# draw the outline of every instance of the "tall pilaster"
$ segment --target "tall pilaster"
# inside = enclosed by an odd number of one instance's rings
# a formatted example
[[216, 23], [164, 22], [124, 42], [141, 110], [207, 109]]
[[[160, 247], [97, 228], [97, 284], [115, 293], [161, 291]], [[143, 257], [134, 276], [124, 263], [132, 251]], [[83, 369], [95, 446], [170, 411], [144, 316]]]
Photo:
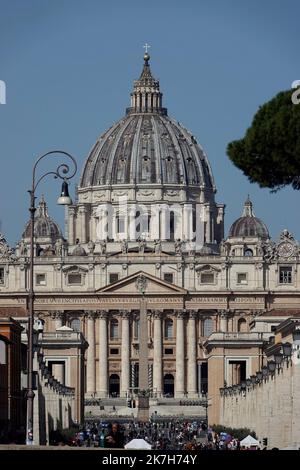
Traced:
[[96, 313], [90, 310], [87, 314], [87, 340], [89, 344], [87, 351], [87, 358], [86, 381], [86, 387], [87, 393], [96, 393], [96, 382], [95, 359], [95, 348], [96, 350], [95, 341], [95, 321]]
[[196, 327], [197, 311], [190, 311], [189, 314], [188, 326], [187, 339], [187, 350], [188, 360], [187, 367], [188, 365], [187, 376], [187, 388], [188, 396], [193, 398], [197, 396], [197, 354], [196, 331]]
[[75, 243], [75, 235], [74, 230], [75, 226], [74, 222], [75, 216], [75, 207], [68, 207], [68, 219], [69, 217], [68, 226], [68, 241], [70, 245], [76, 244]]
[[184, 333], [185, 311], [178, 311], [176, 314], [177, 319], [176, 324], [176, 367], [175, 390], [175, 397], [178, 398], [184, 397], [185, 391], [185, 348]]
[[157, 310], [152, 312], [154, 319], [154, 328], [153, 351], [153, 392], [157, 394], [157, 396], [162, 396], [162, 336], [162, 312]]
[[80, 229], [81, 235], [80, 242], [82, 243], [86, 243], [87, 239], [87, 231], [86, 212], [87, 212], [85, 206], [80, 206], [79, 210], [80, 218], [80, 225], [81, 231]]
[[103, 310], [98, 312], [99, 332], [99, 396], [105, 398], [108, 394], [108, 331], [107, 322], [108, 312]]
[[121, 353], [121, 390], [120, 392], [121, 396], [125, 396], [130, 387], [130, 312], [125, 310], [121, 311], [122, 323], [122, 330]]

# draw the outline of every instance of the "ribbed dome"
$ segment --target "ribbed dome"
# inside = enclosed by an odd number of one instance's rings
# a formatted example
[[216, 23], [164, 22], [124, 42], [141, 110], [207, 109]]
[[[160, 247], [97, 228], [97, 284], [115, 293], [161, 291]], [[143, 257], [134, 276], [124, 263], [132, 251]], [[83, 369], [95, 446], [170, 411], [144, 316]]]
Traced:
[[238, 238], [243, 237], [257, 237], [266, 239], [269, 238], [269, 233], [267, 228], [265, 224], [259, 219], [254, 215], [252, 203], [249, 198], [245, 202], [242, 216], [233, 223], [229, 231], [229, 237], [234, 237]]
[[89, 154], [84, 167], [80, 183], [81, 188], [92, 186], [123, 184], [163, 184], [194, 185], [209, 189], [214, 189], [214, 182], [208, 160], [203, 150], [197, 143], [195, 138], [183, 127], [177, 122], [168, 117], [166, 108], [162, 108], [162, 94], [159, 90], [159, 82], [152, 77], [149, 65], [149, 54], [144, 56], [145, 63], [140, 79], [134, 82], [134, 89], [131, 95], [131, 107], [127, 109], [127, 115], [113, 126], [99, 138]]
[[[48, 215], [47, 206], [43, 196], [42, 196], [37, 209], [37, 213], [35, 217], [34, 228], [34, 236], [37, 238], [51, 238], [52, 241], [56, 241], [57, 239], [61, 238], [61, 232], [59, 227], [57, 223]], [[30, 220], [26, 225], [23, 235], [23, 238], [29, 238], [31, 230], [30, 227]]]

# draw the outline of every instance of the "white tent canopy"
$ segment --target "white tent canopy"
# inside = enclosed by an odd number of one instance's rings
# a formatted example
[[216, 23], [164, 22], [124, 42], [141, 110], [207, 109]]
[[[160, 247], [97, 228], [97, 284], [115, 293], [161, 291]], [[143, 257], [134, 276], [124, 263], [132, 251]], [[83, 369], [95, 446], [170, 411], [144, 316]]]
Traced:
[[259, 441], [254, 438], [250, 435], [249, 435], [246, 437], [241, 441], [240, 440], [240, 445], [241, 447], [245, 447], [249, 448], [250, 447], [258, 447], [260, 446]]
[[125, 445], [125, 449], [151, 449], [151, 445], [143, 439], [133, 439]]

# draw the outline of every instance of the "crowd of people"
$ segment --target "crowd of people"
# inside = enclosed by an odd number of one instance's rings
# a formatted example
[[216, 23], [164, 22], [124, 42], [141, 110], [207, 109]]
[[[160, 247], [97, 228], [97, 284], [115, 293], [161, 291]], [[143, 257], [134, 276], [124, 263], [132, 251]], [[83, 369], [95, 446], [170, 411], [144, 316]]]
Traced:
[[87, 422], [85, 427], [77, 433], [74, 439], [73, 445], [89, 447], [122, 448], [130, 441], [134, 439], [142, 439], [151, 445], [151, 449], [166, 450], [192, 450], [196, 451], [205, 450], [243, 450], [238, 439], [224, 432], [217, 433], [211, 428], [207, 426], [205, 421], [180, 421], [173, 418], [168, 421], [157, 421], [151, 420], [147, 422], [128, 421], [121, 424], [116, 422], [110, 423], [104, 421], [92, 422]]
[[76, 434], [73, 445], [86, 446], [95, 446], [111, 448], [117, 447], [122, 448], [127, 443], [133, 439], [143, 439], [151, 445], [153, 449], [184, 449], [190, 442], [194, 445], [198, 445], [207, 439], [207, 430], [204, 421], [182, 422], [174, 420], [169, 421], [159, 422], [150, 421], [145, 423], [133, 421], [126, 422], [122, 424], [116, 423], [111, 424], [103, 421], [89, 423], [80, 431]]

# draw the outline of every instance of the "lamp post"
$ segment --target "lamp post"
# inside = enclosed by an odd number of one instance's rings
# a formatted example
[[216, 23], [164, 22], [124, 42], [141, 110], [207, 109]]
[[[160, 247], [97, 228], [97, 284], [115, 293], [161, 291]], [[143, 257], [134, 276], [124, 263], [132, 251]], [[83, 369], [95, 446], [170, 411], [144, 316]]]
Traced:
[[[28, 366], [27, 389], [27, 423], [26, 444], [31, 446], [34, 442], [33, 421], [33, 406], [34, 402], [33, 379], [33, 354], [34, 332], [34, 233], [35, 213], [36, 209], [35, 204], [35, 194], [38, 184], [47, 176], [52, 175], [63, 180], [61, 194], [58, 199], [57, 203], [61, 205], [68, 205], [72, 203], [68, 190], [68, 180], [72, 178], [76, 173], [77, 169], [77, 164], [74, 158], [69, 153], [59, 150], [55, 150], [46, 153], [37, 158], [32, 171], [32, 182], [31, 189], [28, 191], [30, 196], [30, 205], [29, 209], [30, 215], [30, 247], [29, 270], [29, 286], [27, 306], [28, 312]], [[39, 162], [48, 156], [61, 156], [71, 160], [74, 168], [70, 174], [70, 168], [66, 163], [62, 163], [57, 167], [55, 171], [48, 171], [37, 179], [36, 176], [36, 170]]]
[[[204, 396], [205, 400], [204, 405], [206, 414], [205, 416], [206, 424], [208, 427], [208, 396], [208, 392], [204, 390], [202, 390], [202, 396]], [[226, 394], [226, 387], [224, 387], [221, 389], [223, 394]]]

